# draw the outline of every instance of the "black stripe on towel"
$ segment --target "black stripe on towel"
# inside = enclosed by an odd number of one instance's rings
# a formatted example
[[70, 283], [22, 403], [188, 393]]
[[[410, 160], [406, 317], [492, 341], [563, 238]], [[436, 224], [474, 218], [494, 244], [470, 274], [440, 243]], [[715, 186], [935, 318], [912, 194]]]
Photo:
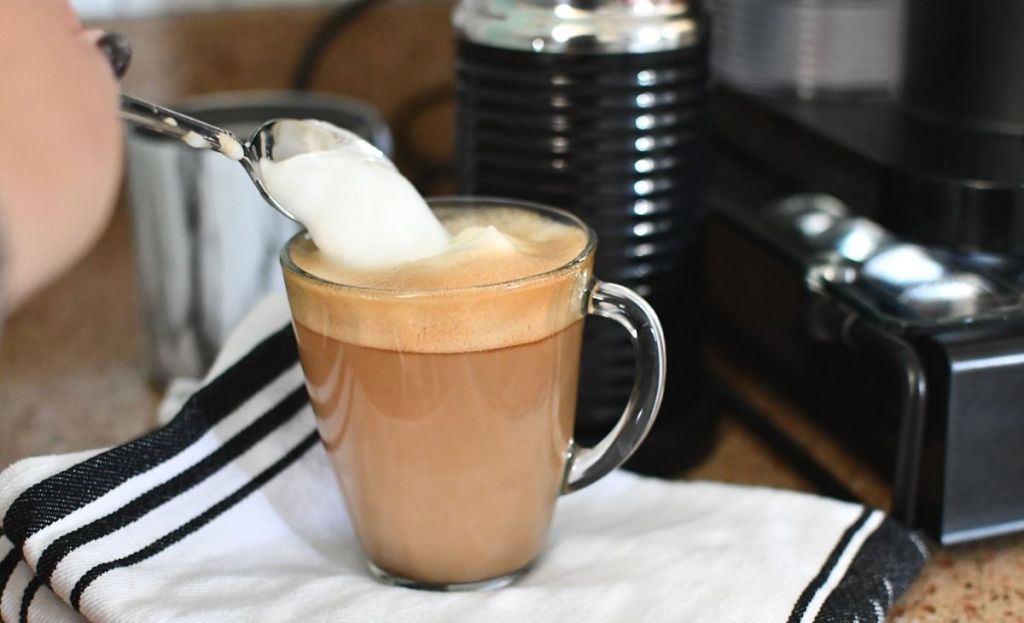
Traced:
[[49, 585], [52, 574], [60, 561], [77, 548], [108, 535], [130, 524], [154, 509], [178, 496], [204, 481], [230, 462], [251, 448], [294, 417], [307, 402], [307, 394], [304, 386], [300, 386], [266, 413], [215, 451], [193, 466], [138, 497], [111, 513], [62, 536], [45, 548], [36, 566], [35, 578], [25, 591], [22, 602], [22, 611], [27, 614], [28, 607], [42, 583]]
[[873, 509], [865, 508], [857, 519], [845, 530], [820, 571], [805, 589], [795, 605], [788, 620], [788, 623], [799, 623], [802, 619], [808, 606], [815, 595], [820, 591], [838, 563], [842, 555], [848, 548], [853, 537], [865, 524], [873, 512]]
[[83, 575], [76, 584], [71, 594], [71, 605], [78, 611], [83, 593], [91, 583], [108, 571], [137, 564], [161, 552], [195, 532], [243, 500], [297, 460], [317, 443], [318, 435], [316, 431], [312, 431], [283, 457], [257, 475], [247, 484], [177, 529], [165, 535], [150, 545], [126, 557], [95, 566]]
[[919, 538], [903, 528], [890, 518], [886, 518], [874, 533], [865, 541], [841, 581], [827, 598], [815, 619], [815, 623], [844, 623], [850, 621], [883, 621], [896, 600], [911, 584], [927, 561], [927, 550]]
[[29, 608], [34, 595], [41, 585], [40, 581], [37, 577], [33, 577], [28, 584], [23, 594], [19, 615], [19, 623], [28, 623]]
[[3, 519], [3, 528], [18, 550], [31, 535], [100, 497], [129, 479], [154, 467], [171, 458], [190, 445], [214, 425], [236, 409], [259, 389], [268, 384], [297, 361], [297, 351], [291, 326], [287, 326], [263, 341], [234, 365], [191, 397], [176, 417], [166, 426], [126, 444], [106, 451], [36, 484], [21, 494], [10, 507]]
[[0, 562], [0, 604], [2, 604], [3, 595], [6, 588], [7, 583], [12, 575], [20, 559], [20, 553], [18, 549], [14, 547]]

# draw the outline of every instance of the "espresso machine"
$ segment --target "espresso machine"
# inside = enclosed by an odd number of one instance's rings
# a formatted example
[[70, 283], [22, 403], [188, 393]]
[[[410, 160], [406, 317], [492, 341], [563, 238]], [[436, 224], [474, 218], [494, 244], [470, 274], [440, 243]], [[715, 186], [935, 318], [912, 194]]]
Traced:
[[1024, 258], [1024, 4], [1016, 0], [868, 0], [862, 3], [720, 0], [713, 5], [713, 158], [709, 178], [706, 289], [711, 316], [720, 341], [760, 369], [804, 406], [807, 412], [892, 481], [894, 516], [948, 544], [1024, 530]]

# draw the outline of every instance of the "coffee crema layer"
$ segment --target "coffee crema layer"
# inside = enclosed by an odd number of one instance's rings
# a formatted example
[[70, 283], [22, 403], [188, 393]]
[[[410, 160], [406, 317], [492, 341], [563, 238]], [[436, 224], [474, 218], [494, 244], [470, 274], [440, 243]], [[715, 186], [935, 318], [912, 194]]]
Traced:
[[361, 269], [333, 264], [321, 254], [309, 238], [291, 244], [289, 254], [296, 266], [319, 279], [286, 271], [286, 281], [295, 321], [331, 338], [361, 346], [402, 352], [447, 353], [482, 351], [539, 341], [568, 327], [586, 314], [579, 302], [590, 278], [593, 254], [579, 260], [585, 263], [584, 270], [560, 270], [582, 254], [589, 238], [586, 231], [530, 211], [513, 208], [439, 208], [436, 213], [453, 237], [448, 249], [439, 255], [382, 269]]

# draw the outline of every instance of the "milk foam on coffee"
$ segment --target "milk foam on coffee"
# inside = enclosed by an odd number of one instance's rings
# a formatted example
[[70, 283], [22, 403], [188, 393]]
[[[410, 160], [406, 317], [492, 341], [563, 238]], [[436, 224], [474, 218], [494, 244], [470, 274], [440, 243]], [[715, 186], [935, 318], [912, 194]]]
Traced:
[[[298, 240], [289, 247], [289, 257], [298, 268], [327, 282], [285, 275], [295, 320], [343, 342], [386, 350], [427, 353], [480, 351], [534, 342], [550, 336], [580, 319], [582, 310], [574, 293], [587, 287], [589, 270], [565, 271], [558, 269], [580, 258], [588, 242], [587, 230], [557, 221], [539, 213], [513, 207], [442, 207], [437, 212], [452, 238], [444, 253], [391, 267], [363, 269], [334, 265], [310, 240]], [[358, 290], [331, 285], [358, 286]]]
[[389, 290], [433, 290], [469, 287], [502, 283], [546, 272], [571, 261], [582, 249], [585, 243], [584, 234], [580, 230], [551, 220], [537, 214], [512, 208], [479, 210], [470, 208], [462, 210], [441, 210], [443, 225], [451, 236], [442, 253], [396, 265], [368, 268], [335, 263], [318, 249], [300, 246], [293, 251], [293, 259], [306, 271], [336, 283]]

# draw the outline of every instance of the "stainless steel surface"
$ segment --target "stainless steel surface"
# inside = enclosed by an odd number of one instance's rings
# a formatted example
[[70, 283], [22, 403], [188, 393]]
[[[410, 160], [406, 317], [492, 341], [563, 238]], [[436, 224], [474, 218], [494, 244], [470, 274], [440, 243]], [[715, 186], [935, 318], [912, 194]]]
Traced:
[[705, 22], [702, 18], [701, 3], [695, 0], [652, 0], [637, 2], [623, 2], [615, 0], [597, 0], [586, 2], [563, 0], [463, 0], [455, 11], [453, 21], [458, 35], [473, 42], [506, 49], [548, 53], [642, 53], [675, 50], [692, 46], [703, 39]]
[[212, 150], [240, 163], [262, 196], [272, 207], [291, 220], [297, 220], [294, 215], [279, 204], [270, 194], [263, 182], [258, 163], [263, 156], [271, 157], [272, 137], [277, 120], [267, 121], [253, 133], [248, 143], [243, 143], [233, 132], [204, 122], [179, 112], [122, 94], [121, 114], [124, 119], [154, 132], [177, 139], [192, 148]]
[[717, 78], [739, 89], [752, 92], [785, 94], [805, 98], [817, 97], [830, 92], [856, 92], [889, 93], [899, 84], [903, 54], [902, 47], [905, 0], [714, 0], [709, 4], [714, 30], [712, 41], [712, 67]]

